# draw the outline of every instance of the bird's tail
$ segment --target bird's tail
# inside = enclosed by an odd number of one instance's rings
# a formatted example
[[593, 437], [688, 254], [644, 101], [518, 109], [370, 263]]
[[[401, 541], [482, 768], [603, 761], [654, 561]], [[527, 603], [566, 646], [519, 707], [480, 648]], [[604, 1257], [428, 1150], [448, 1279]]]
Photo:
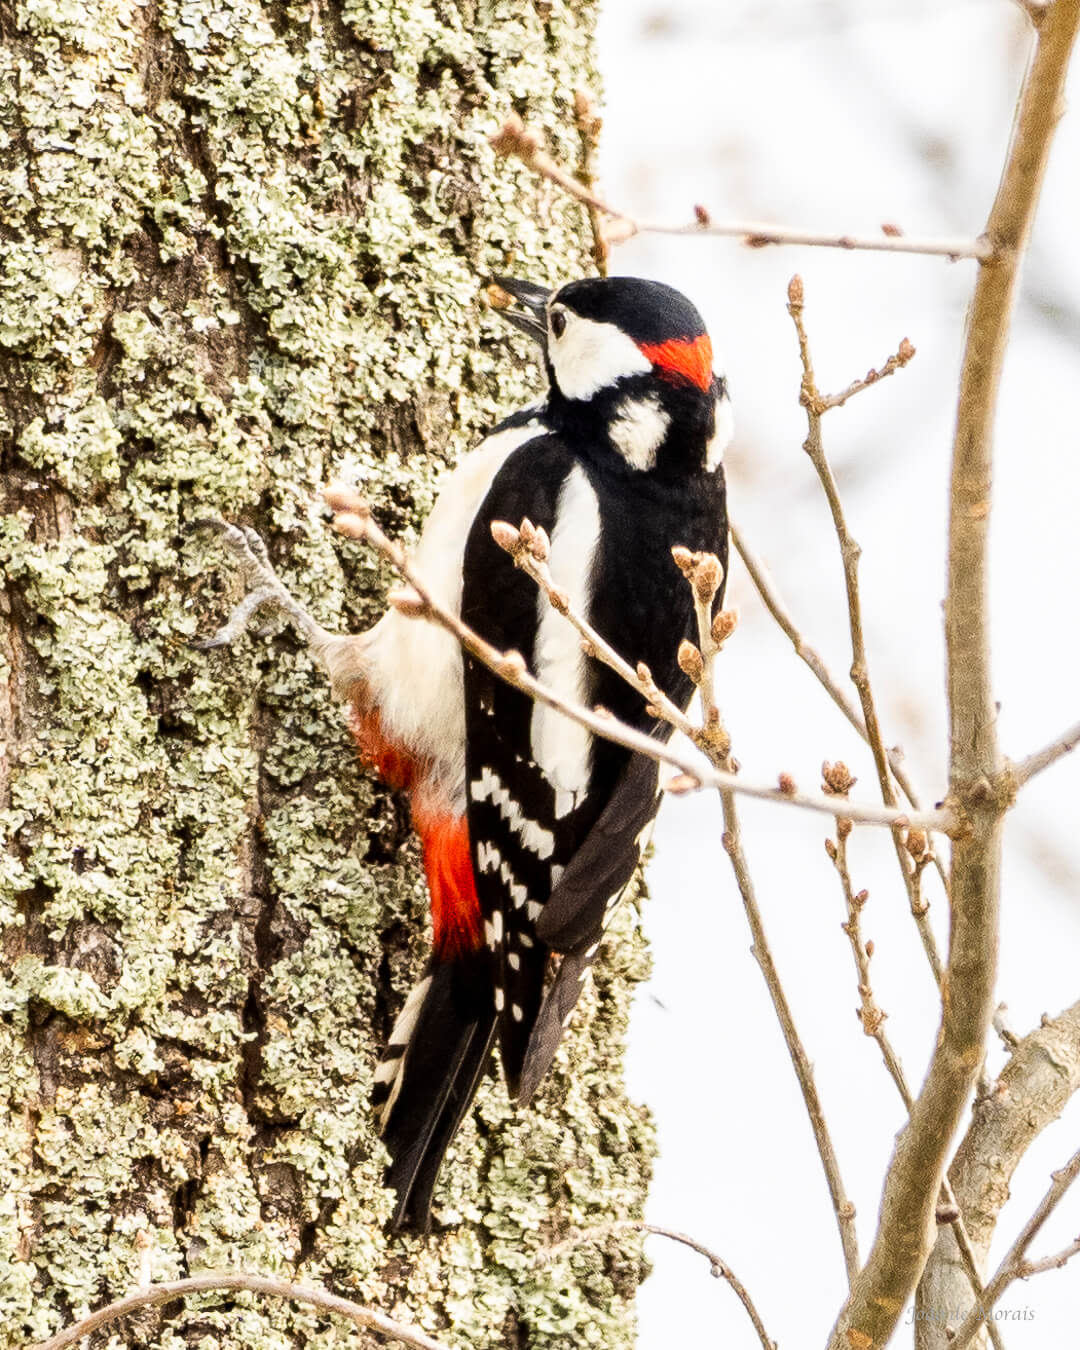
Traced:
[[379, 1112], [381, 1133], [392, 1158], [385, 1181], [397, 1191], [398, 1201], [391, 1223], [394, 1230], [409, 1227], [429, 1232], [431, 1198], [443, 1157], [476, 1091], [490, 1055], [496, 1016], [481, 952], [450, 961], [432, 960], [420, 982], [411, 991], [391, 1033], [390, 1041], [376, 1071], [375, 1103]]

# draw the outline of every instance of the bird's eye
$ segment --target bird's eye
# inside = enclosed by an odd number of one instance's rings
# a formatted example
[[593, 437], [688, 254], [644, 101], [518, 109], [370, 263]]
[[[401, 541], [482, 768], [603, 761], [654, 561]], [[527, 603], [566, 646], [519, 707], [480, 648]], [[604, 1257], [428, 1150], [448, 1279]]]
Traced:
[[565, 331], [567, 320], [564, 312], [557, 310], [552, 312], [550, 319], [550, 325], [553, 336], [557, 339], [561, 337]]

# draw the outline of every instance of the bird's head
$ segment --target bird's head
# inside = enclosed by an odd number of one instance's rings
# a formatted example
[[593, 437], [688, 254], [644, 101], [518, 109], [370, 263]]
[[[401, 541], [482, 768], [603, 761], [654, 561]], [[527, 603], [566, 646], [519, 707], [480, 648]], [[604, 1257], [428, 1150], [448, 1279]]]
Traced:
[[521, 306], [498, 310], [502, 317], [541, 343], [551, 386], [550, 413], [589, 443], [599, 441], [635, 471], [683, 472], [717, 467], [733, 430], [724, 378], [714, 373], [712, 345], [698, 310], [679, 292], [663, 283], [632, 277], [587, 278], [551, 291], [533, 283], [499, 276], [495, 283]]

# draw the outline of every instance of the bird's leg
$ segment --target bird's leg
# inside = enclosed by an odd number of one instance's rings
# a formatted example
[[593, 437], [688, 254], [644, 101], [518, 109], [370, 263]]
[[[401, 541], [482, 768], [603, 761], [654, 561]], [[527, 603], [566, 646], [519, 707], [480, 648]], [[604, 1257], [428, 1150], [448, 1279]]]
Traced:
[[272, 607], [284, 615], [304, 638], [315, 657], [330, 675], [336, 687], [342, 684], [343, 666], [353, 664], [342, 658], [358, 639], [331, 633], [320, 625], [290, 593], [277, 575], [270, 561], [265, 543], [255, 530], [212, 519], [197, 521], [198, 527], [214, 531], [239, 564], [248, 592], [234, 608], [224, 625], [212, 637], [191, 642], [191, 646], [199, 650], [207, 650], [227, 645], [245, 630], [253, 615], [261, 608]]

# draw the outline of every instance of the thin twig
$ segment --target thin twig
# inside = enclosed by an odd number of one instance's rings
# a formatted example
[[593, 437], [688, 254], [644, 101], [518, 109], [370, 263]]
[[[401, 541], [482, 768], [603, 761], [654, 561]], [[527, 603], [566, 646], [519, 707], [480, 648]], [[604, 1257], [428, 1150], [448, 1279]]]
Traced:
[[1080, 1254], [1080, 1235], [1069, 1244], [1058, 1252], [1035, 1261], [1023, 1260], [1018, 1267], [1018, 1278], [1026, 1279], [1033, 1275], [1062, 1267], [1074, 1256]]
[[[950, 1350], [963, 1350], [982, 1327], [990, 1311], [1009, 1285], [1017, 1278], [1023, 1278], [1039, 1269], [1051, 1269], [1061, 1253], [1050, 1259], [1049, 1266], [1039, 1261], [1028, 1266], [1024, 1259], [1026, 1250], [1080, 1172], [1080, 1150], [1078, 1150], [1064, 1167], [1053, 1174], [1053, 1180], [1042, 1200], [1011, 1246], [985, 1290], [983, 1302], [971, 1310], [950, 1342]], [[1074, 1246], [1080, 1247], [1079, 1238]]]
[[[594, 100], [586, 91], [579, 89], [574, 94], [574, 114], [580, 142], [580, 151], [577, 177], [586, 189], [591, 191], [594, 183], [594, 162], [599, 143], [602, 120], [596, 110]], [[603, 233], [603, 214], [594, 204], [586, 203], [593, 240], [593, 256], [601, 276], [607, 276], [609, 248]]]
[[375, 1330], [417, 1350], [449, 1350], [446, 1346], [417, 1328], [396, 1321], [375, 1310], [314, 1287], [240, 1272], [207, 1273], [208, 1274], [145, 1286], [86, 1316], [46, 1341], [30, 1346], [26, 1350], [60, 1350], [77, 1342], [92, 1332], [144, 1307], [171, 1302], [191, 1294], [216, 1290], [249, 1292], [310, 1304], [322, 1310], [348, 1319], [361, 1328]]
[[1012, 765], [1012, 777], [1017, 788], [1021, 787], [1033, 777], [1046, 769], [1080, 745], [1080, 722], [1078, 722], [1041, 749]]
[[940, 256], [956, 261], [961, 258], [989, 259], [994, 255], [990, 242], [984, 238], [921, 238], [902, 234], [895, 227], [883, 228], [881, 234], [863, 235], [846, 232], [828, 232], [756, 221], [714, 222], [704, 208], [696, 208], [694, 220], [681, 225], [645, 223], [637, 220], [607, 203], [566, 170], [544, 148], [542, 135], [527, 127], [515, 113], [489, 139], [497, 154], [517, 157], [536, 173], [591, 209], [608, 217], [612, 222], [605, 236], [608, 243], [619, 243], [639, 233], [689, 236], [734, 237], [753, 247], [782, 244]]
[[621, 1220], [573, 1234], [541, 1253], [541, 1260], [546, 1263], [587, 1243], [605, 1241], [609, 1236], [622, 1232], [636, 1231], [665, 1238], [688, 1247], [709, 1260], [712, 1277], [725, 1280], [740, 1300], [752, 1323], [764, 1350], [776, 1350], [776, 1342], [769, 1338], [759, 1315], [745, 1287], [734, 1274], [729, 1265], [716, 1253], [687, 1234], [648, 1222], [633, 1220]]
[[752, 952], [762, 972], [780, 1024], [805, 1103], [825, 1175], [840, 1235], [849, 1286], [854, 1283], [859, 1267], [854, 1205], [847, 1197], [810, 1064], [799, 1035], [769, 947], [741, 839], [741, 834], [734, 793], [721, 791], [725, 827], [722, 843], [731, 861], [753, 939]]
[[[791, 642], [797, 656], [806, 664], [841, 712], [863, 740], [867, 742], [867, 730], [860, 711], [834, 678], [817, 651], [806, 640], [783, 601], [763, 561], [753, 550], [735, 524], [729, 526], [732, 542], [768, 612]], [[901, 792], [915, 810], [921, 810], [921, 803], [912, 783], [899, 760], [899, 751], [890, 749], [887, 754], [889, 768]], [[947, 892], [947, 876], [940, 856], [935, 852], [927, 858], [933, 862]], [[913, 880], [917, 891], [921, 873], [915, 872]], [[915, 912], [926, 912], [920, 899]]]
[[740, 792], [759, 799], [785, 803], [834, 816], [841, 811], [857, 822], [948, 832], [953, 823], [948, 811], [917, 812], [862, 803], [840, 806], [829, 797], [747, 782], [741, 775], [705, 766], [669, 745], [628, 726], [606, 713], [568, 702], [529, 673], [519, 652], [502, 652], [485, 641], [434, 597], [400, 546], [386, 536], [371, 517], [366, 501], [351, 489], [337, 486], [327, 491], [327, 498], [336, 511], [335, 528], [348, 536], [366, 541], [389, 561], [394, 570], [410, 584], [416, 598], [398, 598], [398, 607], [413, 617], [430, 621], [452, 633], [466, 650], [504, 680], [536, 701], [559, 711], [597, 735], [680, 770], [679, 791], [713, 788]]
[[[807, 415], [808, 434], [803, 446], [818, 476], [831, 513], [841, 555], [847, 601], [852, 658], [850, 675], [858, 695], [867, 741], [873, 758], [883, 803], [894, 808], [898, 801], [893, 784], [894, 770], [890, 763], [879, 723], [869, 674], [858, 575], [861, 549], [848, 527], [835, 479], [823, 447], [821, 421], [823, 414], [870, 384], [902, 367], [915, 353], [905, 339], [895, 357], [861, 381], [857, 381], [841, 395], [824, 396], [818, 391], [803, 316], [803, 282], [795, 275], [788, 286], [788, 307], [796, 332], [803, 371], [800, 398]], [[928, 916], [928, 905], [915, 888], [912, 865], [903, 829], [893, 828], [894, 848], [905, 886], [911, 912], [936, 983], [941, 989], [944, 966]]]
[[1002, 824], [1011, 796], [998, 745], [990, 670], [987, 562], [993, 424], [1020, 263], [1030, 233], [1080, 17], [1080, 0], [1053, 0], [1038, 31], [1034, 54], [1021, 91], [1014, 133], [985, 234], [994, 244], [993, 261], [980, 266], [967, 328], [952, 459], [945, 628], [950, 735], [950, 796], [968, 823], [969, 831], [953, 840], [950, 882], [951, 922], [947, 986], [939, 1032], [926, 1078], [888, 1168], [873, 1247], [828, 1340], [829, 1350], [885, 1346], [927, 1261], [933, 1215], [951, 1139], [979, 1069], [992, 1011], [996, 965]]

